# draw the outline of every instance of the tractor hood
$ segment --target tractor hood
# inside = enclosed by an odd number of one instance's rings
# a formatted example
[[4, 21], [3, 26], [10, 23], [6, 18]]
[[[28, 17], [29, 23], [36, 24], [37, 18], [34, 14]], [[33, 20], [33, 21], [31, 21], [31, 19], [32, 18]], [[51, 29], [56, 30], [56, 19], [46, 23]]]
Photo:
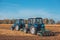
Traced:
[[44, 28], [46, 26], [43, 24], [34, 24], [34, 27]]

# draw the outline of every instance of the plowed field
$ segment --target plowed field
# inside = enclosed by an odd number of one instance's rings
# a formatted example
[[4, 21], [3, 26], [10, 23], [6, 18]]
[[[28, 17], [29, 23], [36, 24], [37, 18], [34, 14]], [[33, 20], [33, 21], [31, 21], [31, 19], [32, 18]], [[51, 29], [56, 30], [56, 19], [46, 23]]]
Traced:
[[12, 24], [0, 24], [0, 40], [60, 40], [60, 25], [46, 25], [46, 29], [50, 30], [56, 33], [58, 35], [52, 36], [41, 36], [29, 34], [30, 33], [27, 34], [23, 32], [19, 31], [14, 31], [16, 30], [12, 31], [11, 32], [10, 28]]

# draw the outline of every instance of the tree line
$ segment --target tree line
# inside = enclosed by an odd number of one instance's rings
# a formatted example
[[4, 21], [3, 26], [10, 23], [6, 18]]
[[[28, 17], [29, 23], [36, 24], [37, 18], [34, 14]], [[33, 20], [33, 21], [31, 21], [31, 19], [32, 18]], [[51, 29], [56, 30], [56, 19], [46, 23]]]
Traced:
[[[44, 20], [43, 18], [43, 23], [48, 24], [60, 24], [60, 21], [55, 22], [55, 20], [46, 18]], [[5, 20], [0, 20], [0, 24], [11, 24], [15, 23], [16, 19], [11, 19], [13, 20], [7, 19], [3, 19]], [[25, 20], [25, 23], [29, 22], [27, 21], [29, 20]]]

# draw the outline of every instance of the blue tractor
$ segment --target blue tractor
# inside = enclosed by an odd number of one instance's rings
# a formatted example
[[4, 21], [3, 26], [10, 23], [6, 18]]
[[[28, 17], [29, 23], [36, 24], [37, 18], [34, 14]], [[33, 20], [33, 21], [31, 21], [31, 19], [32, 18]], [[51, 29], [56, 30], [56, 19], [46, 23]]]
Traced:
[[15, 23], [12, 25], [11, 30], [15, 30], [14, 29], [18, 31], [21, 29], [23, 29], [25, 26], [24, 19], [16, 19]]
[[30, 32], [32, 34], [37, 34], [41, 36], [46, 35], [54, 35], [52, 34], [51, 33], [51, 32], [47, 30], [45, 30], [45, 26], [43, 22], [43, 19], [41, 18], [29, 18], [28, 21], [27, 27], [28, 25], [27, 29], [25, 26], [24, 31], [26, 33]]
[[28, 32], [29, 30], [31, 34], [37, 34], [37, 32], [42, 31], [46, 30], [45, 29], [45, 26], [43, 22], [43, 19], [41, 18], [29, 18], [28, 21], [28, 27], [24, 29], [26, 30], [23, 32]]

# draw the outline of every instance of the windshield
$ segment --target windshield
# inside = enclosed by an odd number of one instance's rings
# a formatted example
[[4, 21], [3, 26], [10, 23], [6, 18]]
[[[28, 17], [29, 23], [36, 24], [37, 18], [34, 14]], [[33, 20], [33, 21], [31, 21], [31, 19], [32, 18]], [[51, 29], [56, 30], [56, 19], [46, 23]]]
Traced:
[[15, 24], [16, 23], [24, 23], [24, 20], [16, 20]]
[[41, 19], [36, 19], [36, 23], [41, 24], [43, 23], [43, 20]]
[[32, 24], [37, 23], [38, 24], [42, 24], [43, 22], [43, 20], [39, 18], [33, 18], [35, 19], [30, 19], [28, 22]]

